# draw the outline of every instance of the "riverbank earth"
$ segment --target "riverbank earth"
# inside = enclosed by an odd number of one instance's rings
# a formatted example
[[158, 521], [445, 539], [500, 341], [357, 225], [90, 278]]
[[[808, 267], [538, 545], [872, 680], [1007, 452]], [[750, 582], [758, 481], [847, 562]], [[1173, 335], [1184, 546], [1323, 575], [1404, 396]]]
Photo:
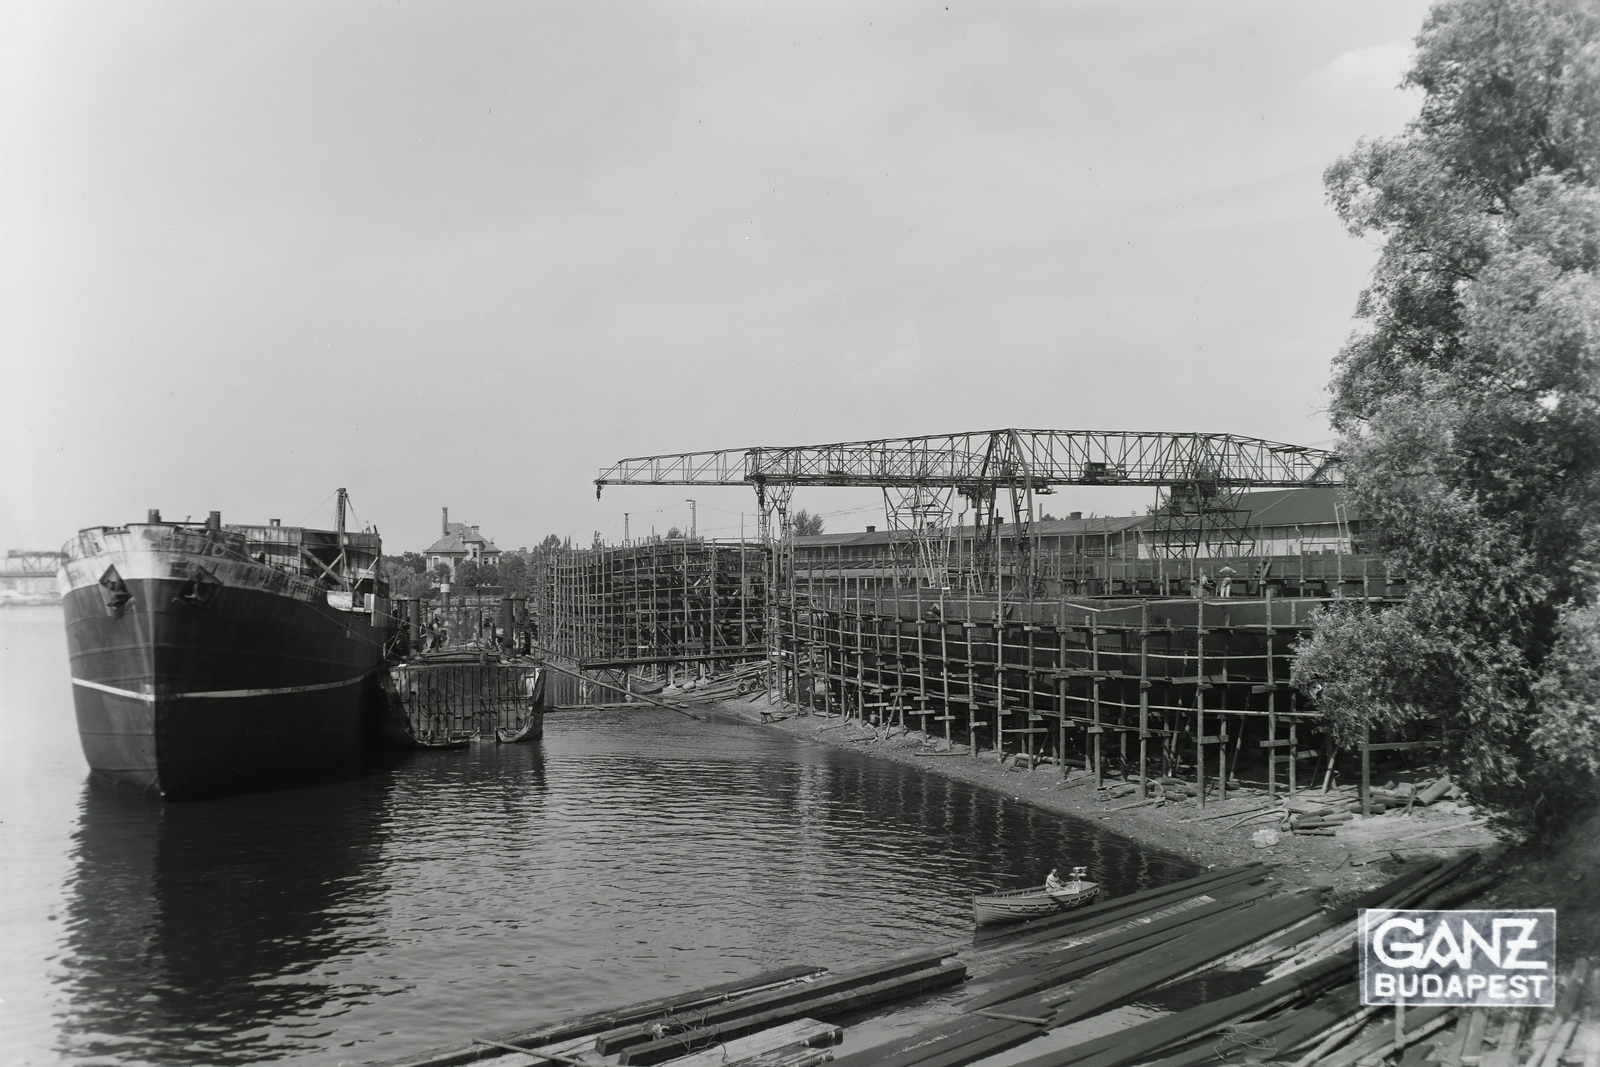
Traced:
[[1213, 793], [1203, 807], [1192, 797], [1140, 801], [1135, 784], [1109, 773], [1097, 789], [1093, 775], [1079, 767], [1062, 770], [1048, 761], [1030, 770], [1024, 760], [998, 760], [992, 751], [981, 750], [975, 759], [969, 748], [915, 731], [874, 728], [859, 721], [771, 703], [764, 693], [713, 704], [714, 711], [833, 747], [854, 750], [988, 788], [1049, 811], [1094, 822], [1138, 842], [1177, 853], [1209, 868], [1255, 862], [1273, 864], [1286, 884], [1323, 889], [1334, 902], [1349, 899], [1428, 859], [1446, 859], [1475, 849], [1483, 855], [1473, 874], [1496, 879], [1464, 907], [1557, 907], [1562, 950], [1589, 955], [1600, 942], [1600, 816], [1575, 827], [1557, 843], [1540, 848], [1499, 835], [1470, 803], [1440, 803], [1366, 817], [1354, 815], [1330, 836], [1294, 834], [1284, 824], [1285, 812], [1309, 814], [1350, 798], [1350, 788], [1324, 795], [1319, 785], [1277, 803], [1261, 788], [1245, 784], [1220, 802]]

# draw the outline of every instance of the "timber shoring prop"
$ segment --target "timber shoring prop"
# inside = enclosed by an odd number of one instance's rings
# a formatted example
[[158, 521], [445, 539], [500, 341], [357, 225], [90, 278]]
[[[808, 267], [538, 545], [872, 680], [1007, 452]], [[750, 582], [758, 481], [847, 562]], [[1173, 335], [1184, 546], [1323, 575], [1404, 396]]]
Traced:
[[543, 660], [543, 666], [552, 671], [582, 681], [586, 681], [595, 686], [628, 695], [630, 700], [667, 709], [697, 720], [702, 720], [702, 716], [697, 715], [681, 706], [654, 698], [648, 695], [632, 692], [620, 686], [589, 677], [580, 671], [564, 667], [547, 660]]

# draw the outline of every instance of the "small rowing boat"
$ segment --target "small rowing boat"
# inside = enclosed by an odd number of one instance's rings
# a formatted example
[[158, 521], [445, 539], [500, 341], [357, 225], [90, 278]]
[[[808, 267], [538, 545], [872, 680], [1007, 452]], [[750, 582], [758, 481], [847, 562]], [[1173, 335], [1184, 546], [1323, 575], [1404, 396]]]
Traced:
[[1086, 868], [1079, 867], [1072, 870], [1071, 880], [1061, 884], [1061, 889], [1051, 890], [1045, 885], [990, 894], [980, 894], [973, 897], [974, 919], [977, 926], [993, 925], [1030, 919], [1053, 914], [1084, 904], [1097, 896], [1100, 888], [1099, 884], [1085, 880]]

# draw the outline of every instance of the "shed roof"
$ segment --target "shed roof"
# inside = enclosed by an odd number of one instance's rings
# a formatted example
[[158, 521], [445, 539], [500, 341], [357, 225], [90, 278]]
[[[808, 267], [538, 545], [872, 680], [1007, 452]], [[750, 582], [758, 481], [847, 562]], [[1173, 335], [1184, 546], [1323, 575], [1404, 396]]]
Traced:
[[1285, 526], [1335, 523], [1339, 520], [1334, 507], [1345, 498], [1344, 489], [1337, 487], [1312, 487], [1295, 489], [1263, 490], [1243, 494], [1240, 505], [1249, 511], [1249, 526]]
[[[1344, 499], [1345, 491], [1337, 486], [1252, 491], [1242, 494], [1241, 507], [1249, 513], [1249, 526], [1287, 526], [1337, 523], [1335, 504]], [[1143, 514], [1135, 516], [1108, 516], [1074, 519], [1050, 519], [1033, 523], [1033, 532], [1042, 537], [1116, 535], [1126, 531], [1151, 528], [1155, 521], [1152, 516]], [[845, 532], [795, 537], [796, 548], [859, 547], [887, 544], [891, 537], [887, 530], [868, 532]], [[1008, 523], [1002, 527], [1002, 537], [1015, 537], [1017, 529], [1016, 524]], [[958, 537], [972, 537], [972, 527], [962, 527], [952, 532]]]

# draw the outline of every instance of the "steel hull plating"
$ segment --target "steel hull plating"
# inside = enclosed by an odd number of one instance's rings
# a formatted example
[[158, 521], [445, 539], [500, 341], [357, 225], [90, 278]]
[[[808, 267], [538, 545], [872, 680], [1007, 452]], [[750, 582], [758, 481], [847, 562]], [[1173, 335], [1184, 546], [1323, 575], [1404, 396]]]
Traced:
[[[101, 584], [77, 584], [63, 597], [81, 746], [91, 769], [105, 777], [172, 799], [197, 798], [359, 773], [380, 727], [383, 703], [378, 674], [383, 664], [383, 627], [374, 628], [365, 613], [338, 610], [300, 588], [285, 591], [271, 573], [253, 577], [248, 563], [207, 561], [208, 573], [219, 577], [198, 599], [184, 577], [121, 577], [123, 591], [132, 595], [121, 605], [112, 604]], [[171, 552], [150, 561], [127, 552], [114, 560], [119, 573], [181, 571], [192, 563]], [[109, 565], [105, 559], [87, 559], [91, 571]]]

